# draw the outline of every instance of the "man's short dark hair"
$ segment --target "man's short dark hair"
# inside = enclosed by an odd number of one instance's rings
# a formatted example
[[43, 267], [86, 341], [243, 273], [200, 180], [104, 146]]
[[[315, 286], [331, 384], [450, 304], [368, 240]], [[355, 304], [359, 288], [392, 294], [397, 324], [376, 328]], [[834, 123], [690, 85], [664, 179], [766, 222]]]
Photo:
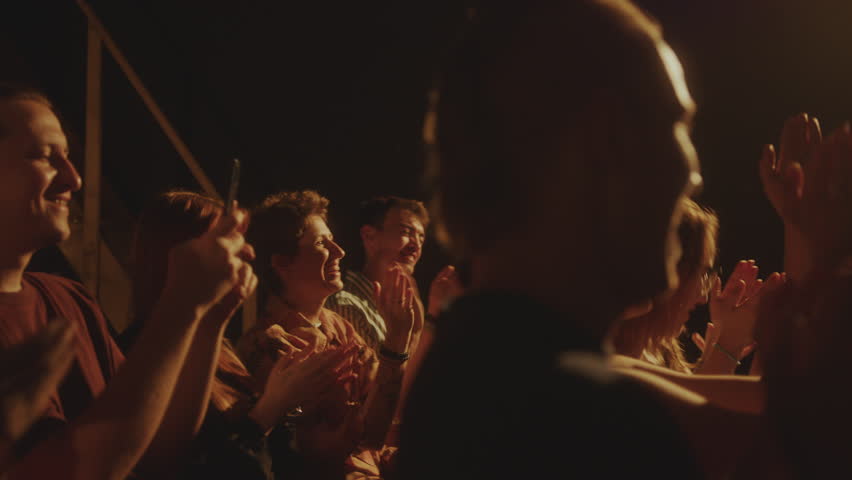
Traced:
[[393, 208], [398, 208], [412, 212], [418, 218], [426, 229], [430, 221], [428, 211], [422, 202], [416, 200], [403, 198], [394, 196], [380, 196], [374, 197], [361, 203], [359, 213], [359, 228], [368, 225], [370, 225], [381, 230], [388, 212]]
[[[43, 104], [56, 113], [53, 105], [45, 94], [39, 90], [29, 86], [5, 83], [0, 83], [0, 102], [17, 101], [33, 101]], [[8, 134], [8, 128], [0, 122], [0, 138]]]
[[[539, 207], [529, 203], [530, 194], [537, 186], [535, 172], [547, 172], [550, 165], [564, 158], [558, 151], [574, 126], [581, 125], [596, 94], [614, 92], [627, 102], [630, 113], [642, 113], [649, 56], [656, 54], [653, 39], [661, 37], [659, 26], [633, 4], [619, 0], [530, 0], [519, 7], [519, 2], [493, 2], [473, 12], [441, 73], [426, 125], [435, 127], [424, 135], [435, 142], [432, 161], [436, 163], [439, 187], [431, 212], [439, 218], [438, 233], [462, 259], [487, 247], [504, 233], [518, 230], [531, 209]], [[582, 155], [572, 159], [581, 171]]]

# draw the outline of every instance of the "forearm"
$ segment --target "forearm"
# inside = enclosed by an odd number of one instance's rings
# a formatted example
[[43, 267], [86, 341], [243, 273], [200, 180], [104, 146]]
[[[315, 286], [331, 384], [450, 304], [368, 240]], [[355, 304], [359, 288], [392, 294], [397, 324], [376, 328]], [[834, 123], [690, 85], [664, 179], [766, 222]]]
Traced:
[[425, 358], [433, 338], [433, 327], [429, 326], [425, 326], [418, 334], [415, 344], [411, 352], [411, 357], [406, 363], [401, 390], [399, 404], [396, 417], [401, 417], [408, 394], [415, 379], [420, 366]]
[[685, 374], [648, 364], [635, 367], [660, 376], [680, 386], [707, 398], [713, 404], [736, 412], [758, 414], [762, 413], [765, 403], [765, 391], [764, 386], [759, 377], [738, 375], [693, 375]]
[[374, 385], [368, 396], [366, 407], [364, 441], [367, 446], [373, 448], [381, 448], [394, 417], [400, 397], [405, 369], [403, 363], [381, 358]]
[[809, 258], [806, 243], [801, 233], [792, 226], [785, 224], [784, 229], [784, 270], [792, 280], [799, 282], [803, 280], [813, 267], [811, 259]]
[[200, 429], [205, 417], [209, 403], [214, 377], [217, 369], [219, 355], [226, 325], [202, 321], [196, 332], [167, 409], [159, 428], [142, 460], [141, 465], [145, 471], [160, 471], [171, 466], [185, 453]]
[[15, 469], [24, 478], [49, 478], [50, 472], [62, 471], [65, 478], [91, 479], [121, 479], [128, 475], [144, 453], [157, 430], [171, 398], [174, 387], [202, 313], [177, 301], [163, 299], [158, 305], [128, 358], [103, 394], [92, 403], [89, 408], [64, 431], [39, 445]]

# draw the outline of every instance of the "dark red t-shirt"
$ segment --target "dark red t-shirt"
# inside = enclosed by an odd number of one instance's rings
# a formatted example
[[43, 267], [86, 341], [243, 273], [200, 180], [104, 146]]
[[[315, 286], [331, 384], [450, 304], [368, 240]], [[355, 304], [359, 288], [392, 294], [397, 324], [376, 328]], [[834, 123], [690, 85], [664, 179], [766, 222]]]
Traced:
[[42, 418], [32, 426], [19, 446], [19, 454], [24, 452], [63, 425], [79, 416], [104, 389], [123, 361], [124, 357], [109, 333], [105, 319], [95, 300], [81, 284], [61, 277], [40, 273], [25, 273], [22, 290], [15, 293], [0, 293], [0, 350], [23, 342], [41, 330], [56, 317], [63, 318], [77, 327], [77, 356], [68, 374], [52, 397], [49, 405]]

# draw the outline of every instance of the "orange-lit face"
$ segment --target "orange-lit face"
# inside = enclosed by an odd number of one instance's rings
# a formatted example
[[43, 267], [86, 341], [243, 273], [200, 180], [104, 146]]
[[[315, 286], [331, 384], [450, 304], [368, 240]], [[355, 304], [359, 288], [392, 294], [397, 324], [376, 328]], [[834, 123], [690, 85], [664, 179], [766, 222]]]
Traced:
[[58, 243], [70, 236], [69, 217], [69, 204], [72, 194], [81, 188], [81, 178], [68, 158], [68, 144], [59, 121], [48, 106], [36, 101], [23, 100], [19, 101], [0, 102], [0, 122], [9, 133], [0, 139], [0, 223], [0, 227], [6, 232], [14, 232], [15, 248], [31, 251]]
[[409, 275], [413, 274], [415, 267], [421, 256], [423, 244], [425, 240], [425, 229], [420, 219], [411, 210], [395, 207], [388, 210], [380, 229], [370, 226], [365, 226], [362, 238], [368, 258], [379, 265], [382, 270], [386, 270], [398, 264]]
[[333, 236], [324, 220], [318, 214], [307, 217], [304, 234], [299, 240], [297, 256], [290, 258], [275, 257], [273, 261], [283, 284], [286, 296], [291, 299], [308, 299], [325, 298], [343, 288], [340, 265], [340, 260], [344, 257], [345, 253], [341, 247], [333, 241]]

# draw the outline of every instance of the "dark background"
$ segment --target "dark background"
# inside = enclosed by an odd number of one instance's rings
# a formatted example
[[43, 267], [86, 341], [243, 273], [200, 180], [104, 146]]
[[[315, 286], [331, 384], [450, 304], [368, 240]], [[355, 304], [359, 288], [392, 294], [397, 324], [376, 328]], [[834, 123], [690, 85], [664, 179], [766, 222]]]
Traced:
[[[93, 7], [221, 192], [226, 188], [229, 160], [236, 155], [244, 162], [240, 201], [250, 206], [268, 193], [284, 189], [315, 188], [332, 200], [332, 227], [348, 252], [349, 265], [357, 266], [360, 256], [354, 217], [358, 202], [377, 193], [422, 197], [421, 119], [435, 61], [462, 12], [453, 2], [309, 2], [301, 6], [269, 1], [221, 2], [194, 0], [92, 0]], [[852, 114], [852, 69], [848, 52], [852, 42], [852, 4], [841, 0], [647, 0], [638, 2], [663, 23], [668, 40], [679, 54], [699, 109], [693, 136], [702, 161], [706, 187], [699, 199], [721, 216], [720, 263], [728, 273], [736, 260], [754, 257], [765, 273], [781, 268], [781, 225], [762, 193], [756, 166], [762, 144], [775, 141], [786, 116], [803, 110], [819, 115], [825, 129], [835, 127]], [[111, 58], [104, 53], [104, 173], [111, 190], [104, 196], [104, 233], [120, 255], [125, 251], [131, 223], [147, 197], [172, 187], [199, 188]], [[26, 80], [44, 89], [57, 103], [78, 143], [84, 131], [86, 21], [74, 1], [31, 0], [15, 6], [5, 1], [0, 19], [0, 80]], [[448, 258], [429, 239], [417, 276], [422, 289]]]

